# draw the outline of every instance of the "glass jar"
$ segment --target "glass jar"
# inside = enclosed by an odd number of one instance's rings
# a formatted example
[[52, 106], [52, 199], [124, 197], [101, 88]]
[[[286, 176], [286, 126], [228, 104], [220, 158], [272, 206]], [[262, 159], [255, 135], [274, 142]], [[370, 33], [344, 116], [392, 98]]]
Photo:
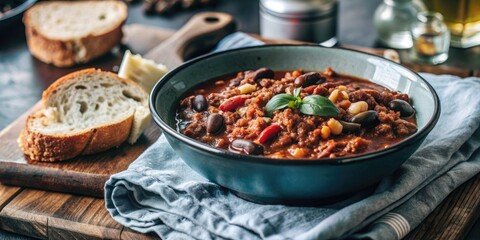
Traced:
[[406, 49], [411, 48], [413, 44], [410, 32], [411, 23], [415, 19], [418, 12], [424, 8], [419, 1], [405, 0], [384, 0], [377, 8], [374, 15], [374, 24], [377, 31], [380, 42], [389, 47], [399, 49]]
[[411, 58], [416, 61], [431, 64], [439, 64], [445, 62], [448, 58], [448, 54], [450, 42], [450, 33], [446, 25], [443, 21], [443, 15], [437, 12], [427, 12], [418, 13], [416, 21], [412, 24], [411, 31], [413, 42], [413, 46], [410, 52]]
[[260, 33], [262, 37], [276, 39], [288, 39], [320, 43], [321, 45], [330, 47], [337, 43], [336, 33], [338, 4], [336, 0], [260, 0]]
[[444, 21], [451, 33], [451, 46], [463, 48], [467, 48], [480, 45], [480, 0], [423, 0], [429, 11], [435, 11], [441, 13], [444, 17]]

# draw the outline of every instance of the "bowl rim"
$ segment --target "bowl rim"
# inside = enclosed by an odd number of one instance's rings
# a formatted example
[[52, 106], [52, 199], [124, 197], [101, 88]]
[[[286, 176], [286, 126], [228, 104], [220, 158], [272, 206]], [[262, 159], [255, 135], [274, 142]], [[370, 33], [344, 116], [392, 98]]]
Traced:
[[[403, 148], [414, 144], [428, 134], [436, 124], [440, 115], [440, 102], [437, 94], [433, 87], [422, 77], [416, 72], [402, 65], [388, 59], [368, 53], [362, 52], [357, 50], [341, 48], [329, 48], [318, 45], [304, 44], [270, 44], [263, 45], [244, 47], [206, 54], [187, 61], [173, 69], [166, 74], [156, 83], [151, 92], [149, 98], [149, 105], [153, 118], [156, 123], [162, 130], [178, 140], [196, 149], [215, 155], [220, 155], [228, 158], [232, 160], [259, 164], [276, 165], [341, 165], [366, 161], [393, 153]], [[427, 86], [434, 99], [434, 110], [431, 118], [429, 119], [424, 128], [399, 142], [387, 148], [375, 151], [352, 156], [332, 158], [307, 159], [271, 158], [263, 156], [241, 154], [235, 153], [222, 149], [218, 149], [184, 135], [178, 132], [167, 124], [159, 115], [156, 110], [156, 103], [157, 94], [166, 82], [180, 71], [197, 62], [214, 57], [229, 54], [233, 52], [269, 48], [277, 48], [279, 47], [287, 47], [291, 48], [302, 47], [307, 47], [327, 49], [335, 49], [335, 51], [340, 51], [353, 52], [353, 54], [358, 54], [365, 55], [389, 62], [413, 74]]]
[[37, 0], [26, 0], [22, 2], [22, 3], [0, 17], [0, 22], [5, 21], [8, 19], [15, 17], [19, 14], [23, 13], [25, 11], [34, 4]]

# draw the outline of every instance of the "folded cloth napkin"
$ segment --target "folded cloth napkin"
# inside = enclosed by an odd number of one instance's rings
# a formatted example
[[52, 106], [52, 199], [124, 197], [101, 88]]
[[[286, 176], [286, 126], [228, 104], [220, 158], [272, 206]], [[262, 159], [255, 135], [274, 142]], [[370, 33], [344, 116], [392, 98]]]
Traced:
[[[139, 232], [154, 232], [164, 239], [322, 239], [343, 238], [400, 239], [421, 222], [450, 192], [480, 171], [480, 99], [477, 92], [480, 87], [480, 79], [476, 78], [463, 79], [453, 76], [443, 75], [421, 74], [435, 88], [441, 100], [442, 113], [436, 126], [427, 137], [423, 144], [393, 175], [382, 180], [373, 192], [369, 192], [367, 196], [361, 194], [334, 204], [317, 207], [296, 207], [280, 205], [260, 205], [240, 199], [224, 188], [210, 182], [190, 169], [175, 153], [163, 136], [147, 150], [123, 172], [113, 175], [105, 185], [105, 197], [107, 209], [115, 220], [124, 225]], [[217, 50], [236, 47], [243, 44], [258, 45], [258, 41], [239, 33], [229, 36], [220, 43]]]
[[0, 231], [0, 239], [3, 240], [31, 240], [34, 238], [27, 237], [13, 233], [1, 230]]

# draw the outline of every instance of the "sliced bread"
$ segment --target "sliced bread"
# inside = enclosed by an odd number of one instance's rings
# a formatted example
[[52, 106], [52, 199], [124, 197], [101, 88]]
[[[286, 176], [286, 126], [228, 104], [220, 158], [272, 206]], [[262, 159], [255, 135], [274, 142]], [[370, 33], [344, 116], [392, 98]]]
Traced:
[[30, 115], [27, 119], [26, 125], [19, 138], [19, 145], [23, 152], [33, 160], [42, 161], [60, 161], [70, 159], [79, 155], [85, 155], [100, 152], [119, 145], [125, 141], [133, 144], [150, 123], [150, 113], [148, 109], [148, 94], [137, 84], [130, 80], [120, 78], [116, 74], [93, 69], [87, 69], [64, 76], [51, 85], [43, 94], [42, 99], [45, 108]]
[[37, 58], [46, 63], [50, 63], [59, 67], [66, 67], [81, 63], [87, 62], [104, 54], [120, 43], [122, 36], [122, 27], [128, 15], [127, 6], [121, 1], [48, 1], [38, 3], [28, 10], [24, 15], [24, 22], [26, 29], [27, 42], [30, 52]]

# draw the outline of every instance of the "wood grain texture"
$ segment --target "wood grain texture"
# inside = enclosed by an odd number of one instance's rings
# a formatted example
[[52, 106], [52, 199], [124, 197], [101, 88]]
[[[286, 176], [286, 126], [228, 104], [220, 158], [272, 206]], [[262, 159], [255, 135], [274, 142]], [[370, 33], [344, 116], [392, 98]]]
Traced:
[[154, 60], [155, 62], [162, 63], [170, 69], [172, 69], [187, 60], [200, 55], [211, 51], [220, 40], [229, 34], [236, 30], [236, 26], [233, 17], [229, 14], [217, 12], [203, 12], [195, 15], [179, 30], [158, 46], [150, 50], [144, 57]]
[[123, 226], [113, 220], [105, 208], [103, 200], [89, 197], [85, 197], [66, 194], [26, 189], [18, 195], [6, 206], [0, 212], [0, 226], [3, 229], [37, 238], [82, 239], [100, 238], [105, 239], [119, 239]]
[[[18, 188], [6, 187], [4, 191], [0, 184], [0, 203], [5, 192], [12, 197], [4, 197], [11, 200], [0, 213], [0, 228], [39, 238], [70, 239], [94, 239], [98, 238], [125, 239], [159, 239], [153, 234], [142, 234], [121, 226], [113, 221], [105, 209], [103, 200], [86, 197], [74, 196], [67, 194], [54, 193], [32, 190], [24, 190], [17, 196], [22, 189]], [[477, 197], [480, 185], [480, 177], [477, 175], [475, 182], [470, 181], [462, 185], [453, 193], [420, 225], [406, 239], [461, 239], [478, 216], [480, 209], [480, 202]], [[365, 49], [368, 53], [381, 54], [384, 50], [378, 49]], [[436, 67], [428, 67], [421, 71], [436, 73]], [[459, 73], [446, 69], [444, 73], [454, 74]], [[67, 170], [70, 168], [66, 166], [60, 170]]]
[[425, 72], [437, 74], [444, 74], [455, 75], [464, 78], [472, 75], [472, 71], [468, 69], [446, 66], [440, 66], [424, 65], [407, 62], [405, 63], [406, 62], [402, 63], [402, 64], [417, 72]]
[[410, 240], [424, 240], [433, 239], [431, 240], [442, 239], [459, 240], [464, 239], [471, 228], [480, 215], [480, 195], [478, 194], [480, 191], [480, 174], [477, 174], [476, 176], [465, 183], [451, 193], [417, 228], [404, 238]]
[[135, 231], [126, 227], [125, 227], [121, 235], [121, 239], [128, 239], [143, 240], [147, 240], [162, 239], [155, 234], [156, 233], [151, 233], [145, 234]]
[[[29, 113], [40, 109], [42, 104], [38, 102], [35, 106], [16, 120], [0, 133], [0, 156], [0, 182], [13, 185], [56, 191], [87, 195], [97, 197], [103, 197], [103, 185], [110, 175], [124, 170], [147, 148], [160, 136], [160, 130], [154, 123], [146, 130], [144, 135], [133, 146], [125, 143], [118, 147], [104, 152], [88, 156], [80, 156], [68, 161], [59, 163], [48, 163], [32, 161], [21, 152], [17, 144], [17, 139]], [[205, 12], [196, 15], [177, 32], [149, 52], [146, 56], [164, 64], [171, 69], [177, 66], [187, 59], [211, 49], [218, 41], [235, 30], [235, 24], [231, 15], [223, 13]], [[154, 41], [161, 41], [165, 39], [163, 34]]]
[[21, 192], [22, 188], [18, 187], [16, 187], [6, 186], [0, 183], [0, 211], [2, 210], [4, 206], [8, 204], [17, 194]]
[[[68, 161], [55, 163], [40, 162], [32, 161], [20, 151], [17, 142], [18, 136], [25, 123], [28, 112], [15, 121], [0, 133], [0, 141], [2, 144], [0, 147], [0, 182], [7, 184], [56, 191], [87, 195], [88, 196], [103, 197], [103, 185], [110, 175], [125, 170], [132, 161], [133, 161], [160, 136], [160, 130], [152, 121], [151, 126], [147, 129], [142, 137], [133, 145], [125, 143], [120, 146], [101, 153], [87, 156], [80, 156]], [[38, 102], [30, 111], [35, 111], [41, 106]]]
[[[175, 33], [173, 30], [144, 25], [142, 24], [130, 24], [123, 27], [124, 36], [122, 40], [122, 44], [126, 45], [133, 53], [138, 54], [144, 55], [167, 39]], [[137, 36], [143, 36], [140, 38]]]

